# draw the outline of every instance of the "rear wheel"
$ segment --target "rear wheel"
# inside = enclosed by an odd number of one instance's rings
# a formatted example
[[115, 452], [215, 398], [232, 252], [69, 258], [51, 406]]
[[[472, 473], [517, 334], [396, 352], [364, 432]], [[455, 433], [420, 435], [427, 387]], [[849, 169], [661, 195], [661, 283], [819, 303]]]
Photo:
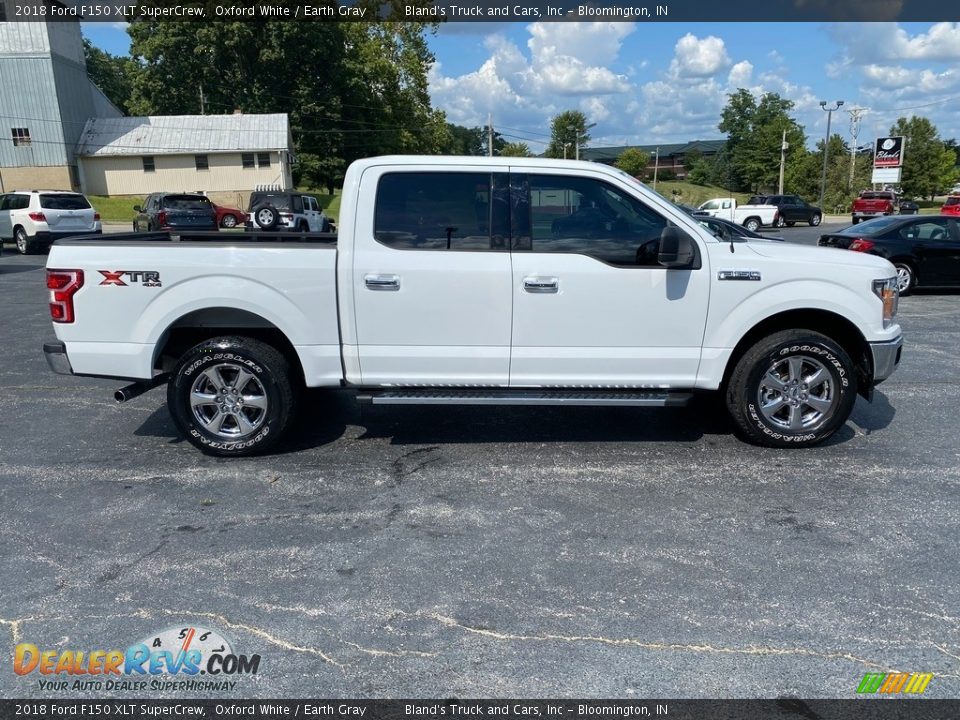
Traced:
[[897, 275], [897, 281], [899, 293], [902, 296], [908, 295], [914, 288], [916, 283], [916, 277], [915, 272], [911, 265], [903, 261], [896, 261], [894, 265]]
[[237, 226], [237, 220], [235, 216], [230, 214], [227, 214], [221, 219], [220, 226], [224, 228], [233, 228]]
[[757, 232], [761, 226], [760, 219], [752, 217], [744, 220], [744, 227], [748, 230], [752, 232]]
[[222, 456], [244, 456], [262, 452], [270, 448], [281, 438], [293, 415], [295, 402], [289, 362], [275, 348], [251, 338], [231, 336], [211, 339], [194, 347], [182, 357], [168, 385], [168, 408], [177, 427], [191, 443], [207, 454]]
[[819, 214], [815, 214], [810, 217], [809, 224], [811, 226], [819, 226], [823, 217]]
[[23, 255], [38, 254], [40, 250], [38, 241], [30, 238], [21, 226], [15, 229], [14, 237], [17, 250]]
[[852, 219], [852, 224], [855, 225], [859, 223], [859, 217], [855, 216], [852, 216], [851, 221]]
[[808, 330], [791, 330], [780, 332], [762, 339], [741, 357], [731, 375], [725, 394], [728, 410], [740, 434], [751, 443], [771, 447], [808, 447], [824, 441], [846, 422], [856, 398], [856, 378], [854, 364], [844, 349], [827, 336]]

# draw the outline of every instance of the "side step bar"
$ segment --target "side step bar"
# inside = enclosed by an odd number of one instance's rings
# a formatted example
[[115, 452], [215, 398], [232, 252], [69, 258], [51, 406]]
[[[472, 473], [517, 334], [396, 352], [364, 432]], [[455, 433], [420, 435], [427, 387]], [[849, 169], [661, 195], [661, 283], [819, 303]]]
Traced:
[[620, 406], [673, 407], [686, 406], [694, 393], [662, 390], [576, 390], [514, 389], [449, 389], [411, 388], [360, 392], [358, 400], [378, 405], [418, 405], [422, 404], [455, 405], [574, 406]]

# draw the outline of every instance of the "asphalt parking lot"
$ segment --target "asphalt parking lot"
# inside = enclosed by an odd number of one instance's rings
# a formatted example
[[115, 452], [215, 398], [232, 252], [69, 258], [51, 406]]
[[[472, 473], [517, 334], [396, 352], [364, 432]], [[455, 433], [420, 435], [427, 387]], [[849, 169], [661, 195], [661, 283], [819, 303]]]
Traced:
[[[295, 437], [272, 456], [230, 461], [205, 457], [176, 437], [159, 389], [121, 406], [111, 399], [116, 382], [54, 376], [43, 361], [41, 342], [54, 338], [47, 312], [41, 257], [19, 257], [8, 244], [0, 262], [0, 630], [5, 634], [1, 697], [176, 697], [184, 692], [41, 691], [35, 674], [20, 678], [10, 671], [13, 646], [22, 641], [57, 650], [122, 648], [167, 628], [197, 626], [222, 632], [239, 652], [263, 656], [256, 675], [235, 675], [233, 690], [190, 692], [187, 696], [262, 697], [851, 697], [866, 672], [933, 672], [927, 697], [960, 697], [960, 560], [956, 551], [960, 506], [960, 294], [920, 294], [900, 301], [906, 341], [903, 363], [870, 405], [859, 398], [850, 422], [824, 447], [782, 451], [753, 448], [735, 439], [725, 418], [704, 402], [680, 409], [356, 407], [347, 396], [310, 393]], [[785, 239], [808, 242], [824, 229], [782, 230]]]

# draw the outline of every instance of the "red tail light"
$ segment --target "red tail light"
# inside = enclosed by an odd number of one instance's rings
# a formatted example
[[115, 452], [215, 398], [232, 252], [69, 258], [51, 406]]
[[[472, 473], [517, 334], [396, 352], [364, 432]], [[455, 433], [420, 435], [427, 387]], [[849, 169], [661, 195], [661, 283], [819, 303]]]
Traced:
[[100, 221], [101, 219], [100, 213], [96, 212], [94, 214], [94, 221]]
[[47, 286], [50, 291], [50, 312], [52, 320], [59, 323], [71, 323], [75, 320], [73, 297], [83, 285], [84, 279], [84, 274], [82, 270], [57, 270], [47, 269]]
[[167, 215], [165, 211], [159, 211], [157, 214], [157, 221], [160, 226], [163, 227], [167, 226]]
[[870, 250], [874, 247], [875, 243], [863, 238], [856, 238], [849, 247], [849, 250], [860, 252], [865, 252]]
[[46, 220], [44, 213], [40, 212], [32, 212], [27, 215], [30, 219], [36, 222], [45, 222]]

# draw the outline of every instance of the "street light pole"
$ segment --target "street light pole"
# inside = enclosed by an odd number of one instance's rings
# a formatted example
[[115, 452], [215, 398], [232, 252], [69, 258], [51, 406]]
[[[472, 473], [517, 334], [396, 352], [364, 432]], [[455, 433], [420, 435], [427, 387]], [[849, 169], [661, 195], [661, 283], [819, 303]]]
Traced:
[[823, 205], [824, 199], [827, 164], [829, 148], [830, 130], [832, 116], [832, 112], [836, 111], [844, 104], [844, 100], [837, 100], [834, 107], [828, 107], [827, 101], [820, 101], [820, 105], [821, 109], [827, 112], [828, 117], [826, 135], [824, 149], [824, 157], [821, 180], [820, 190], [819, 205], [821, 212], [824, 210]]
[[574, 126], [567, 126], [567, 129], [575, 133], [575, 160], [580, 160], [579, 155], [580, 145], [579, 140], [581, 134], [585, 134], [588, 129], [595, 127], [597, 123], [592, 123], [581, 128]]
[[784, 129], [783, 133], [781, 147], [781, 152], [779, 176], [778, 190], [778, 194], [782, 195], [784, 191], [785, 156], [786, 150], [790, 147], [786, 140], [786, 132]]

